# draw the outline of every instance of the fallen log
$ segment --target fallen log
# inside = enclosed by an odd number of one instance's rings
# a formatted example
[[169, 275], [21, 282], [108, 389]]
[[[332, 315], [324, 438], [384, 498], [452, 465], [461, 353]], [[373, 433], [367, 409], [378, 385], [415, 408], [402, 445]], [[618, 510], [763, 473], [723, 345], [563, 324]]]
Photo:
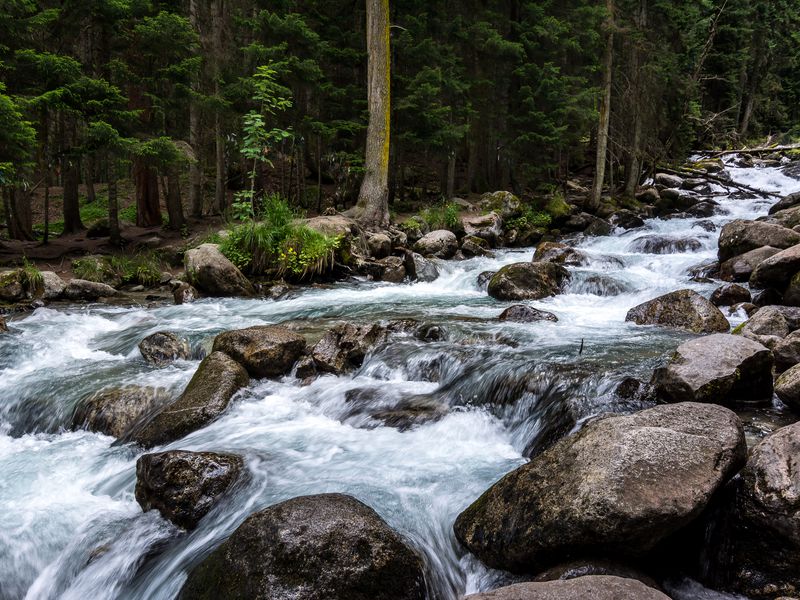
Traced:
[[800, 144], [791, 144], [787, 145], [770, 146], [751, 148], [746, 148], [735, 150], [713, 151], [698, 151], [694, 153], [710, 157], [719, 157], [740, 154], [762, 154], [800, 149]]
[[686, 178], [691, 177], [705, 179], [719, 184], [727, 188], [735, 188], [744, 191], [750, 192], [766, 198], [780, 197], [782, 195], [751, 187], [747, 185], [727, 180], [705, 172], [688, 169], [673, 169], [660, 167], [657, 171]]

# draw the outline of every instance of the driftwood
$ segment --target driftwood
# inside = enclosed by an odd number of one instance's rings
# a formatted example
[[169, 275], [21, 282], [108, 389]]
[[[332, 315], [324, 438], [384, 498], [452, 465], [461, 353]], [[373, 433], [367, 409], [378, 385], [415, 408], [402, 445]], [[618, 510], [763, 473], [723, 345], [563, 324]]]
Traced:
[[737, 150], [713, 151], [699, 151], [695, 153], [697, 154], [710, 157], [719, 157], [740, 154], [764, 154], [800, 149], [800, 144], [791, 144], [787, 145], [783, 145], [752, 148], [745, 148]]
[[676, 170], [667, 168], [658, 168], [656, 172], [661, 172], [685, 178], [689, 178], [706, 179], [719, 184], [727, 188], [734, 188], [753, 193], [766, 198], [777, 197], [782, 195], [751, 187], [745, 184], [738, 183], [728, 180], [703, 172], [686, 169], [680, 169]]

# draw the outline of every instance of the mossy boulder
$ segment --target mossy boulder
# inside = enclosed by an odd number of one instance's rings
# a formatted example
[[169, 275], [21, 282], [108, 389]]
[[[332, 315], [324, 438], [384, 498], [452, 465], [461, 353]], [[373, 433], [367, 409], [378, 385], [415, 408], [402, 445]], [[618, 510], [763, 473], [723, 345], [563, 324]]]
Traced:
[[197, 248], [187, 251], [185, 255], [185, 268], [188, 282], [195, 287], [208, 295], [219, 297], [253, 296], [255, 292], [254, 287], [232, 262], [226, 258], [215, 244], [203, 244]]
[[145, 361], [154, 366], [162, 367], [176, 360], [188, 360], [191, 355], [191, 351], [188, 341], [170, 332], [157, 332], [143, 339], [138, 346], [141, 354]]
[[491, 279], [488, 286], [488, 294], [496, 299], [512, 301], [527, 300], [536, 300], [559, 294], [564, 284], [570, 280], [570, 273], [563, 267], [554, 263], [544, 262], [535, 263], [515, 263], [501, 268]]
[[287, 374], [304, 353], [306, 348], [306, 342], [303, 336], [283, 326], [267, 325], [269, 326], [258, 326], [221, 333], [214, 339], [213, 352], [223, 352], [245, 367], [250, 375], [255, 378], [276, 377]]

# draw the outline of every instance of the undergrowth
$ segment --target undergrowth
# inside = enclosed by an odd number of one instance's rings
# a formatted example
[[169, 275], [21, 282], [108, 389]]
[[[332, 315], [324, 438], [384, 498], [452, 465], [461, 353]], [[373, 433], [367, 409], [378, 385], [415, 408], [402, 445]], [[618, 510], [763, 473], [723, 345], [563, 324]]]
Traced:
[[161, 281], [162, 263], [153, 253], [143, 254], [130, 256], [116, 256], [80, 259], [73, 261], [73, 271], [78, 278], [98, 282], [106, 283], [113, 280], [118, 280], [122, 284], [144, 285], [150, 287], [157, 285]]
[[452, 230], [457, 228], [459, 224], [459, 206], [454, 203], [442, 203], [426, 209], [421, 212], [420, 216], [432, 231], [443, 229]]

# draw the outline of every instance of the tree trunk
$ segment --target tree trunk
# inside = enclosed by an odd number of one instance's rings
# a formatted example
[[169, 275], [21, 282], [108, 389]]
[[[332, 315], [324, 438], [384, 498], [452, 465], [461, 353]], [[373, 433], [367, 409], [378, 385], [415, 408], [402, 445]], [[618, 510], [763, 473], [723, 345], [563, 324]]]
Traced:
[[[626, 181], [623, 194], [625, 198], [634, 199], [640, 176], [641, 161], [642, 115], [642, 88], [641, 61], [641, 51], [640, 42], [634, 38], [631, 54], [631, 78], [633, 87], [632, 94], [633, 129], [628, 156], [625, 165], [625, 173]], [[647, 0], [640, 0], [638, 13], [636, 19], [637, 30], [643, 35], [647, 27]]]
[[[189, 109], [189, 143], [196, 158], [190, 163], [189, 172], [189, 201], [192, 216], [201, 219], [203, 212], [202, 180], [200, 162], [201, 149], [200, 136], [200, 109], [194, 95], [190, 98]], [[197, 0], [190, 0], [189, 5], [190, 22], [193, 30], [198, 32], [198, 11]], [[199, 93], [199, 76], [195, 76], [192, 83], [192, 89], [195, 94]]]
[[[110, 243], [114, 246], [118, 247], [122, 245], [122, 240], [119, 221], [118, 193], [116, 169], [113, 163], [109, 169], [108, 186], [108, 211], [109, 233]], [[109, 159], [112, 161], [115, 159]]]
[[[216, 173], [215, 184], [215, 191], [214, 212], [221, 214], [227, 207], [225, 145], [221, 109], [217, 108], [215, 112], [214, 124], [215, 138], [215, 169]], [[212, 7], [213, 49], [214, 63], [213, 71], [214, 85], [214, 94], [219, 99], [221, 95], [220, 81], [222, 76], [221, 60], [222, 60], [224, 0], [214, 0]]]
[[63, 197], [64, 235], [75, 234], [85, 229], [82, 223], [80, 214], [79, 193], [79, 166], [77, 161], [68, 159], [64, 162], [63, 175]]
[[7, 215], [7, 220], [9, 235], [11, 239], [27, 241], [34, 240], [32, 229], [32, 217], [30, 199], [29, 194], [20, 188], [9, 188], [8, 194]]
[[385, 228], [389, 222], [388, 199], [388, 173], [390, 153], [390, 49], [389, 0], [367, 0], [368, 95], [369, 113], [365, 162], [365, 176], [362, 184], [356, 209], [359, 221], [367, 228]]
[[451, 150], [448, 156], [446, 188], [446, 196], [448, 200], [452, 199], [455, 195], [455, 184], [456, 162], [456, 155], [455, 150]]
[[140, 227], [155, 227], [161, 225], [160, 202], [158, 178], [156, 169], [148, 165], [140, 160], [134, 161], [134, 178], [136, 186], [137, 220], [136, 224]]
[[166, 199], [169, 222], [169, 228], [178, 232], [184, 226], [185, 222], [181, 197], [179, 173], [177, 167], [170, 167], [167, 176], [167, 190]]
[[44, 199], [44, 223], [43, 244], [46, 245], [49, 243], [49, 232], [50, 224], [49, 220], [50, 202], [50, 196], [51, 178], [49, 169], [45, 176]]
[[606, 158], [608, 143], [610, 119], [612, 82], [614, 34], [613, 13], [614, 9], [613, 0], [606, 0], [606, 6], [608, 13], [606, 25], [607, 29], [606, 36], [606, 45], [603, 62], [603, 94], [601, 100], [598, 129], [595, 177], [590, 198], [590, 208], [595, 211], [600, 204], [605, 175]]
[[84, 158], [85, 164], [85, 182], [87, 190], [87, 203], [93, 203], [96, 201], [96, 194], [94, 182], [94, 160], [89, 156]]

